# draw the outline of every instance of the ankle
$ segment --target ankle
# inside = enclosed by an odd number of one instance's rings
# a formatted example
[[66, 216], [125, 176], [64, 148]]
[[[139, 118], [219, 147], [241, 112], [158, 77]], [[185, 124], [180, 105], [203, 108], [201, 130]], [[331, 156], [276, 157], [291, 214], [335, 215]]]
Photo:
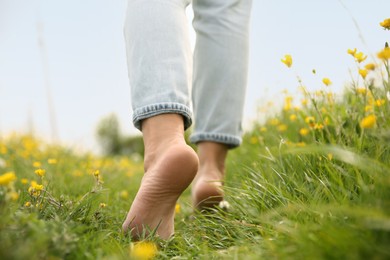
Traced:
[[166, 150], [173, 146], [180, 145], [185, 145], [184, 132], [184, 124], [182, 116], [177, 114], [162, 114], [152, 117], [151, 117], [142, 121], [142, 128], [144, 145], [145, 149], [144, 156], [144, 163], [145, 171], [151, 165], [153, 165], [160, 156], [164, 154]]
[[200, 169], [199, 173], [215, 172], [219, 172], [223, 176], [225, 169], [225, 162], [228, 152], [228, 148], [224, 145], [219, 143], [211, 142], [202, 142], [198, 144], [198, 153], [200, 165]]

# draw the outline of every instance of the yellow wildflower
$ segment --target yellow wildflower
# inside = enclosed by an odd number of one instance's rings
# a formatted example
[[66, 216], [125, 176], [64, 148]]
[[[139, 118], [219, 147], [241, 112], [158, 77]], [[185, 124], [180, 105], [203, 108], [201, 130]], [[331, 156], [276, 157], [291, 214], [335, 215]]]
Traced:
[[385, 48], [377, 54], [377, 57], [380, 59], [385, 60], [390, 59], [390, 48]]
[[348, 55], [349, 54], [353, 56], [355, 56], [355, 55], [357, 51], [357, 50], [355, 47], [352, 51], [352, 49], [348, 49], [347, 53], [348, 51]]
[[145, 241], [143, 241], [133, 244], [131, 244], [131, 253], [130, 253], [132, 258], [137, 259], [144, 260], [151, 259], [155, 257], [158, 251], [157, 247], [154, 243]]
[[328, 78], [323, 78], [322, 81], [326, 86], [328, 86], [332, 84], [331, 80]]
[[28, 179], [24, 178], [23, 178], [20, 180], [23, 185], [29, 184], [27, 183], [29, 182]]
[[365, 112], [371, 112], [373, 109], [374, 108], [370, 105], [366, 105], [365, 108]]
[[308, 102], [307, 99], [302, 99], [301, 102], [302, 105], [305, 106], [309, 103]]
[[100, 203], [99, 206], [100, 208], [104, 208], [108, 206], [107, 205], [106, 203]]
[[31, 185], [28, 189], [28, 193], [32, 196], [37, 197], [41, 194], [40, 193], [44, 188], [44, 186], [39, 184], [35, 181], [31, 181]]
[[284, 111], [285, 109], [286, 111], [291, 109], [292, 108], [292, 104], [293, 98], [291, 96], [287, 96], [285, 99]]
[[12, 191], [8, 193], [7, 196], [10, 200], [14, 201], [18, 200], [19, 196], [19, 194], [17, 192], [13, 191]]
[[57, 159], [53, 158], [49, 158], [48, 160], [48, 164], [57, 164]]
[[385, 100], [383, 99], [377, 99], [379, 100], [375, 100], [375, 106], [379, 107], [385, 104]]
[[380, 27], [381, 25], [384, 29], [389, 30], [390, 30], [390, 18], [385, 19], [384, 21], [380, 22]]
[[290, 68], [292, 65], [292, 56], [288, 54], [283, 57], [285, 58], [280, 60], [286, 65], [286, 66]]
[[279, 124], [281, 122], [276, 118], [271, 119], [269, 120], [269, 124], [275, 126]]
[[8, 151], [6, 146], [1, 144], [0, 145], [0, 153], [2, 154], [6, 154], [7, 152]]
[[181, 209], [180, 203], [179, 205], [178, 202], [175, 206], [175, 212], [176, 214], [180, 213]]
[[325, 125], [329, 125], [329, 117], [325, 117], [324, 122]]
[[120, 192], [120, 198], [125, 199], [127, 199], [129, 195], [128, 192], [129, 191], [123, 190]]
[[297, 120], [297, 116], [295, 114], [291, 114], [289, 117], [290, 121], [294, 122], [295, 121]]
[[288, 128], [287, 125], [283, 124], [279, 124], [281, 125], [277, 126], [277, 130], [280, 132], [285, 132], [287, 129]]
[[375, 71], [376, 65], [373, 63], [369, 63], [365, 65], [365, 69], [373, 71], [374, 69]]
[[374, 126], [376, 122], [376, 116], [371, 114], [372, 115], [369, 115], [361, 120], [360, 123], [361, 128], [370, 128], [374, 127]]
[[0, 175], [0, 185], [1, 185], [5, 186], [9, 184], [15, 180], [16, 180], [16, 176], [14, 172], [8, 172], [2, 175]]
[[358, 94], [365, 95], [367, 92], [366, 88], [357, 88], [356, 91]]
[[37, 161], [33, 162], [33, 167], [36, 168], [40, 168], [41, 167], [41, 163], [42, 162]]
[[100, 173], [100, 171], [99, 170], [95, 170], [93, 173], [93, 174], [95, 177], [99, 177]]
[[365, 69], [359, 69], [359, 74], [363, 77], [361, 78], [365, 79], [368, 73], [369, 72]]
[[305, 136], [309, 133], [309, 129], [305, 128], [301, 128], [299, 131], [299, 134], [303, 136]]
[[296, 143], [297, 148], [298, 147], [302, 147], [306, 146], [306, 143], [304, 142], [300, 142]]
[[258, 138], [254, 136], [253, 135], [250, 139], [250, 143], [253, 144], [257, 144], [258, 142]]
[[314, 127], [315, 123], [315, 118], [311, 116], [309, 116], [305, 118], [305, 122], [311, 127]]
[[363, 62], [367, 57], [368, 56], [363, 54], [365, 53], [361, 52], [358, 52], [360, 53], [355, 53], [354, 56], [356, 61], [359, 63]]
[[260, 130], [260, 132], [267, 132], [267, 128], [265, 127], [261, 127]]
[[45, 175], [46, 171], [43, 169], [40, 168], [35, 170], [35, 174], [41, 177], [42, 177]]
[[324, 128], [323, 124], [319, 123], [317, 123], [314, 125], [314, 129], [320, 130]]
[[24, 205], [24, 207], [31, 207], [31, 205], [32, 205], [30, 201], [27, 201]]

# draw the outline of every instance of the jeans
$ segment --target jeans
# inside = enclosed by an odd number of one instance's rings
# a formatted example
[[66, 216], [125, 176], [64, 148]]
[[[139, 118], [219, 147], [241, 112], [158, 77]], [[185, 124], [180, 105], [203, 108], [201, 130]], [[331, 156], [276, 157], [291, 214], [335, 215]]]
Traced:
[[131, 99], [133, 111], [133, 122], [136, 128], [141, 130], [141, 120], [164, 113], [175, 113], [183, 116], [185, 129], [191, 126], [194, 117], [194, 126], [190, 141], [196, 143], [203, 141], [211, 141], [225, 144], [232, 149], [241, 143], [243, 110], [247, 81], [249, 40], [249, 20], [252, 0], [192, 0], [194, 14], [193, 24], [196, 34], [195, 50], [192, 54], [185, 10], [191, 0], [128, 0], [128, 5], [125, 24], [125, 35], [129, 81], [131, 88]]

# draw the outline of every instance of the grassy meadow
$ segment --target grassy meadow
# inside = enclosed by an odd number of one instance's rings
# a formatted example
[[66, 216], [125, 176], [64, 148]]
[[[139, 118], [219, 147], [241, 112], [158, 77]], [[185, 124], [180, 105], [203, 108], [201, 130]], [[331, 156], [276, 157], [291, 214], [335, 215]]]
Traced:
[[[229, 154], [225, 187], [227, 205], [209, 214], [193, 213], [189, 191], [185, 192], [178, 202], [176, 209], [176, 235], [167, 242], [151, 236], [140, 242], [132, 242], [131, 238], [121, 233], [121, 225], [138, 188], [143, 172], [142, 162], [137, 157], [121, 156], [98, 156], [91, 153], [81, 153], [63, 146], [50, 144], [31, 135], [10, 134], [0, 138], [0, 259], [237, 259], [390, 259], [390, 48], [379, 50], [376, 60], [371, 60], [357, 49], [350, 49], [346, 54], [356, 61], [357, 68], [343, 94], [334, 94], [330, 78], [319, 79], [323, 87], [310, 93], [299, 79], [298, 83], [301, 93], [298, 97], [283, 92], [284, 104], [278, 113], [269, 115], [265, 122], [255, 122], [252, 130], [245, 134], [242, 146]], [[293, 66], [292, 56], [286, 55], [282, 60], [288, 68]], [[270, 103], [261, 110], [266, 114]]]

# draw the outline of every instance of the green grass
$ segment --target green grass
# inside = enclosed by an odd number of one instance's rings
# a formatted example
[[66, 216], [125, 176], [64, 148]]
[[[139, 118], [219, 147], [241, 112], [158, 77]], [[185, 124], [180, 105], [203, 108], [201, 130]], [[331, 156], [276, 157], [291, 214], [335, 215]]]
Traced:
[[[388, 78], [378, 75], [376, 86], [370, 81], [354, 82], [342, 96], [335, 98], [329, 87], [315, 94], [304, 91], [302, 98], [308, 100], [308, 104], [297, 108], [292, 107], [292, 97], [286, 96], [285, 109], [264, 123], [255, 123], [252, 131], [245, 133], [243, 145], [229, 154], [225, 187], [226, 199], [230, 204], [229, 211], [217, 210], [207, 215], [195, 214], [191, 206], [189, 190], [179, 200], [181, 210], [176, 215], [176, 236], [167, 242], [152, 237], [148, 239], [158, 245], [157, 259], [379, 259], [390, 259], [390, 103], [386, 95], [390, 90]], [[16, 180], [0, 186], [0, 259], [130, 259], [131, 239], [120, 232], [121, 225], [142, 178], [142, 163], [126, 157], [99, 157], [91, 154], [79, 153], [61, 146], [51, 145], [31, 136], [14, 134], [0, 139], [0, 176], [11, 171], [16, 175]], [[45, 187], [32, 197], [31, 180]], [[375, 115], [375, 122], [367, 125], [362, 124], [362, 119], [370, 115]], [[388, 70], [388, 60], [376, 72], [381, 75]], [[46, 169], [43, 179], [33, 172], [38, 168]], [[358, 84], [363, 84], [365, 91], [357, 88]]]

